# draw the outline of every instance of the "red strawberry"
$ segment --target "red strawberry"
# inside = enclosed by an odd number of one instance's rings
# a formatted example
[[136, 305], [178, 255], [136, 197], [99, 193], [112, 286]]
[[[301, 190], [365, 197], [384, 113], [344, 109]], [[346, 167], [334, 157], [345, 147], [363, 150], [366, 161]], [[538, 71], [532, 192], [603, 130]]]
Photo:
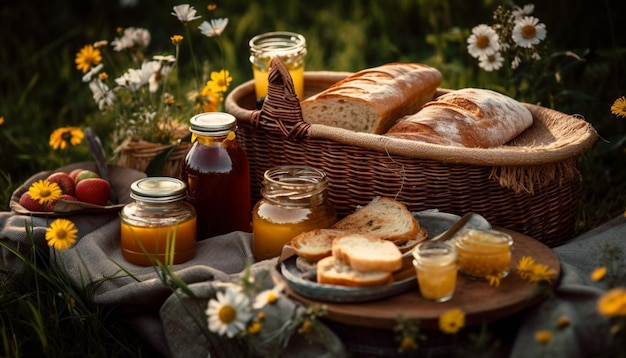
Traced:
[[25, 191], [21, 196], [19, 200], [19, 204], [26, 209], [30, 211], [35, 211], [39, 212], [44, 211], [43, 205], [39, 203], [39, 201], [33, 199], [28, 191]]
[[54, 211], [55, 205], [57, 204], [58, 200], [62, 200], [73, 201], [77, 201], [77, 198], [71, 195], [67, 194], [62, 194], [59, 199], [54, 201], [51, 201], [47, 202], [47, 207], [48, 211]]
[[57, 173], [50, 174], [47, 178], [48, 181], [57, 183], [61, 189], [63, 194], [74, 195], [75, 187], [75, 182], [68, 173], [62, 172], [55, 172]]
[[107, 204], [110, 198], [110, 186], [109, 182], [101, 178], [88, 178], [80, 180], [76, 185], [75, 192], [76, 198], [80, 201], [92, 204], [103, 206]]

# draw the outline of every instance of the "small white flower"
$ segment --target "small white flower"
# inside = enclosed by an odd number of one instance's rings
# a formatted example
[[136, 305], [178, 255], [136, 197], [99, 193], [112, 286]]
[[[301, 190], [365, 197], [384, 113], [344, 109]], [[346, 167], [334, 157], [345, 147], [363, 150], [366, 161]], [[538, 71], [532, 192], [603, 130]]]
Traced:
[[165, 56], [161, 55], [155, 55], [154, 57], [153, 55], [153, 60], [161, 62], [167, 62], [172, 63], [176, 62], [176, 58], [172, 55], [167, 55]]
[[262, 309], [265, 305], [269, 304], [273, 304], [277, 301], [281, 294], [284, 288], [283, 284], [279, 284], [272, 288], [273, 289], [268, 289], [261, 292], [257, 295], [253, 304], [253, 309]]
[[228, 18], [220, 18], [218, 19], [212, 19], [209, 21], [204, 21], [198, 28], [202, 34], [208, 37], [213, 37], [221, 35], [228, 23]]
[[512, 13], [512, 17], [514, 20], [518, 20], [526, 16], [528, 16], [532, 14], [534, 10], [534, 4], [528, 4], [521, 8], [519, 6], [515, 6], [513, 9]]
[[113, 47], [114, 51], [118, 52], [128, 48], [138, 47], [141, 48], [147, 48], [151, 40], [150, 32], [147, 29], [130, 27], [125, 29], [122, 37], [115, 38], [111, 43]]
[[249, 308], [249, 299], [243, 294], [227, 287], [224, 292], [217, 292], [216, 299], [211, 299], [208, 304], [208, 308], [205, 312], [208, 317], [208, 327], [210, 331], [218, 333], [220, 335], [226, 335], [231, 338], [246, 328], [246, 325], [253, 315]]
[[519, 56], [515, 56], [511, 63], [511, 68], [513, 69], [517, 69], [521, 63], [521, 58]]
[[500, 69], [503, 65], [504, 59], [500, 53], [501, 52], [497, 52], [493, 55], [485, 56], [481, 56], [479, 59], [479, 67], [483, 69], [488, 72]]
[[534, 52], [531, 54], [531, 58], [535, 60], [541, 60], [541, 56], [538, 52]]
[[167, 65], [160, 62], [152, 61], [152, 73], [149, 78], [148, 83], [150, 92], [154, 93], [159, 89], [159, 84], [165, 82], [168, 76], [171, 71], [172, 67], [171, 65]]
[[99, 110], [103, 111], [114, 104], [115, 96], [108, 86], [99, 79], [95, 79], [89, 83], [89, 87], [92, 92], [94, 101], [98, 104]]
[[170, 14], [178, 18], [178, 20], [184, 23], [193, 21], [202, 17], [200, 16], [196, 16], [197, 12], [194, 7], [187, 4], [178, 5], [173, 7], [174, 12]]
[[93, 67], [82, 77], [82, 81], [85, 82], [90, 82], [93, 76], [99, 73], [99, 71], [103, 68], [103, 64], [102, 63], [98, 65]]
[[[130, 69], [121, 76], [114, 80], [118, 85], [129, 89], [134, 92], [138, 91], [142, 87], [150, 82], [150, 80], [154, 73], [160, 66], [159, 62], [153, 61], [143, 62], [141, 69]], [[152, 92], [157, 90], [151, 91]]]
[[512, 34], [512, 38], [517, 45], [524, 48], [530, 48], [545, 39], [547, 32], [545, 24], [539, 23], [539, 19], [531, 16], [527, 16], [516, 21]]
[[472, 29], [472, 33], [467, 40], [468, 45], [467, 48], [470, 55], [476, 58], [483, 56], [487, 56], [495, 54], [496, 52], [500, 50], [499, 37], [495, 30], [485, 24], [481, 24]]

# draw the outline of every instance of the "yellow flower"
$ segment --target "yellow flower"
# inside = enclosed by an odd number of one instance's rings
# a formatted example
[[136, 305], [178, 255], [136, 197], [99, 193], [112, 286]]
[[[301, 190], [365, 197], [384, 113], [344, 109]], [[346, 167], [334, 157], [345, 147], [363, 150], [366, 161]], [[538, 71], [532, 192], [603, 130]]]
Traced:
[[217, 6], [216, 4], [212, 3], [208, 5], [207, 8], [208, 11], [212, 11], [216, 10]]
[[56, 250], [63, 250], [68, 248], [72, 246], [76, 241], [78, 231], [73, 222], [69, 220], [65, 219], [57, 219], [53, 221], [47, 230], [45, 236], [48, 246], [52, 247]]
[[2, 116], [0, 116], [0, 124], [1, 126], [4, 122], [4, 117]]
[[517, 270], [519, 274], [522, 279], [528, 279], [531, 273], [532, 273], [533, 267], [535, 264], [535, 262], [533, 258], [528, 256], [523, 256], [518, 263], [517, 268]]
[[179, 45], [183, 40], [185, 38], [181, 35], [172, 35], [170, 39], [174, 45]]
[[81, 142], [84, 137], [84, 133], [80, 128], [76, 127], [64, 127], [56, 129], [50, 136], [49, 145], [55, 150], [60, 149], [65, 149], [69, 144], [73, 145], [77, 145]]
[[603, 315], [608, 317], [621, 316], [626, 316], [626, 288], [622, 287], [616, 287], [604, 293], [599, 299], [597, 303], [597, 309], [599, 313]]
[[536, 263], [533, 258], [528, 256], [525, 256], [520, 259], [517, 266], [517, 270], [521, 278], [530, 282], [533, 283], [541, 281], [551, 282], [551, 276], [555, 275], [556, 271], [546, 265]]
[[597, 268], [591, 273], [591, 279], [596, 282], [600, 281], [605, 277], [607, 270], [608, 269], [604, 266], [601, 266]]
[[306, 334], [310, 333], [312, 328], [312, 321], [307, 319], [303, 321], [299, 330], [300, 333], [302, 334]]
[[571, 323], [570, 319], [568, 317], [562, 316], [557, 319], [557, 327], [561, 329], [563, 329], [569, 326]]
[[402, 338], [400, 346], [400, 350], [403, 352], [414, 350], [417, 348], [417, 345], [414, 338], [409, 336], [406, 336]]
[[29, 193], [33, 199], [38, 201], [42, 205], [50, 201], [54, 201], [59, 199], [62, 194], [62, 190], [58, 184], [47, 180], [39, 180], [31, 185], [29, 189]]
[[487, 275], [487, 278], [489, 282], [489, 285], [495, 287], [499, 287], [502, 278], [502, 274], [501, 272], [494, 275]]
[[621, 98], [616, 99], [612, 106], [611, 107], [611, 112], [615, 115], [619, 117], [626, 117], [626, 97], [622, 96]]
[[439, 327], [442, 332], [449, 334], [453, 334], [458, 332], [465, 324], [465, 314], [460, 308], [456, 308], [447, 311], [440, 316], [439, 321]]
[[552, 332], [548, 330], [541, 330], [543, 331], [539, 331], [535, 332], [535, 340], [539, 343], [544, 344], [548, 344], [552, 339]]
[[97, 65], [102, 61], [101, 51], [95, 48], [90, 44], [83, 47], [77, 54], [75, 60], [76, 65], [78, 70], [80, 70], [84, 73], [86, 73], [90, 70], [92, 66]]
[[214, 112], [218, 110], [219, 103], [221, 98], [219, 94], [216, 94], [211, 91], [207, 85], [202, 90], [198, 99], [198, 103], [197, 105], [198, 109], [202, 109], [203, 112]]
[[218, 72], [214, 71], [210, 74], [211, 80], [207, 82], [203, 93], [205, 89], [213, 93], [221, 94], [226, 92], [228, 89], [232, 80], [232, 78], [228, 70], [222, 70]]
[[248, 333], [252, 334], [256, 334], [261, 331], [262, 327], [261, 323], [257, 321], [254, 321], [248, 328]]

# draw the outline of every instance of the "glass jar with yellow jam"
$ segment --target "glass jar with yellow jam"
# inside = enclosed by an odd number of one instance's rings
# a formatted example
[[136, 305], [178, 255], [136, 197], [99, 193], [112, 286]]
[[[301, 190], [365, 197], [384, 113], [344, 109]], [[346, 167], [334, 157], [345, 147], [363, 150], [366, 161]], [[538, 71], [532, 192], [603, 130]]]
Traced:
[[328, 180], [324, 172], [315, 168], [307, 166], [290, 165], [271, 168], [265, 172], [261, 193], [263, 197], [254, 207], [252, 215], [253, 239], [253, 253], [256, 260], [269, 259], [280, 255], [284, 245], [290, 242], [293, 237], [301, 233], [315, 229], [328, 228], [334, 224], [337, 220], [336, 210], [327, 197]]
[[417, 245], [413, 252], [413, 264], [416, 271], [419, 289], [423, 298], [439, 302], [446, 302], [452, 298], [455, 290], [457, 278], [457, 255], [454, 247], [450, 244], [443, 242], [426, 241]]
[[301, 34], [280, 31], [266, 33], [255, 36], [249, 41], [250, 51], [250, 61], [252, 65], [253, 74], [257, 99], [261, 99], [267, 96], [268, 78], [270, 63], [272, 57], [279, 57], [288, 70], [293, 82], [295, 92], [301, 101], [304, 97], [304, 75], [305, 59], [307, 51], [305, 38]]
[[493, 230], [464, 229], [457, 234], [454, 240], [458, 258], [459, 271], [466, 276], [477, 279], [486, 279], [490, 276], [497, 276], [504, 278], [509, 274], [511, 262], [511, 251], [513, 243], [512, 237], [506, 233]]
[[167, 177], [149, 177], [138, 180], [131, 184], [130, 195], [135, 201], [124, 206], [121, 211], [121, 252], [126, 261], [141, 266], [149, 266], [159, 264], [177, 264], [185, 262], [195, 257], [196, 253], [196, 214], [192, 205], [184, 201], [186, 194], [186, 185], [179, 179]]

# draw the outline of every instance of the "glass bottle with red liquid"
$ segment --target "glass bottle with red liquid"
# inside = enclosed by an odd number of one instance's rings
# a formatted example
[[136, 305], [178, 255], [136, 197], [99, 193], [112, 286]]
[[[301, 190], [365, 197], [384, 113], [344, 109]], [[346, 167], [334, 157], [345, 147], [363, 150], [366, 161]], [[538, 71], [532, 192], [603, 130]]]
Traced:
[[190, 119], [190, 130], [192, 134], [192, 145], [181, 166], [181, 180], [186, 183], [188, 192], [187, 199], [195, 208], [197, 217], [197, 238], [201, 240], [235, 231], [251, 232], [251, 196], [249, 163], [245, 152], [239, 145], [236, 138], [236, 118], [228, 113], [218, 112], [209, 112], [196, 115]]

